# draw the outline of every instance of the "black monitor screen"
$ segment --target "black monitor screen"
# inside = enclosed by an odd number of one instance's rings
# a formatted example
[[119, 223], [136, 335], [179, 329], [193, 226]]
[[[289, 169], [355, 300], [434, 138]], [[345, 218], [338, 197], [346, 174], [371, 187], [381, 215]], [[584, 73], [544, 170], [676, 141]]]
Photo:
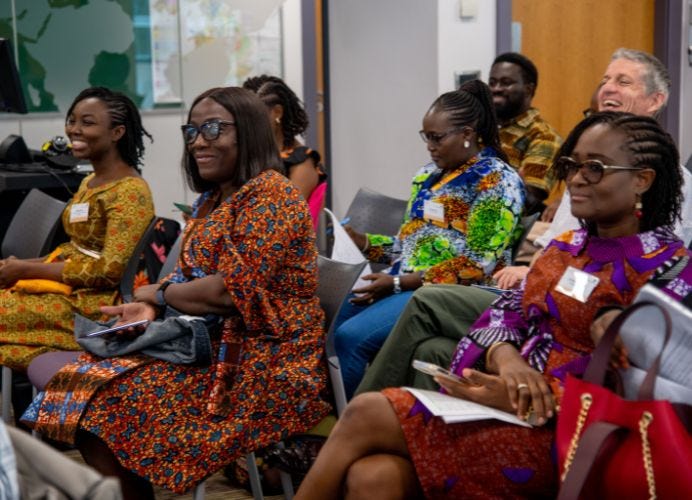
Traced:
[[9, 40], [0, 38], [0, 112], [27, 113], [26, 105], [22, 91], [13, 52]]

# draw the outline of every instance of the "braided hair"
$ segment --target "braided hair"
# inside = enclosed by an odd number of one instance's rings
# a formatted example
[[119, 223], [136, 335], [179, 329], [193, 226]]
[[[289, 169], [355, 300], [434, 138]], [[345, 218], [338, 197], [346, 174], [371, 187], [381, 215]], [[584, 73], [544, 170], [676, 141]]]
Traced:
[[81, 101], [90, 98], [95, 98], [105, 103], [108, 109], [112, 128], [122, 124], [126, 130], [117, 143], [118, 151], [121, 157], [127, 164], [141, 172], [140, 168], [145, 148], [143, 141], [143, 136], [147, 136], [152, 143], [153, 138], [142, 125], [141, 117], [138, 109], [131, 99], [123, 94], [104, 87], [91, 87], [82, 91], [74, 100], [67, 112], [67, 116], [71, 115], [74, 108]]
[[283, 138], [283, 148], [290, 148], [294, 145], [295, 136], [302, 135], [308, 127], [309, 123], [308, 117], [301, 102], [297, 96], [286, 84], [282, 79], [275, 76], [265, 75], [248, 78], [243, 84], [243, 88], [254, 91], [268, 108], [278, 104], [282, 106], [283, 110], [283, 116], [281, 122], [281, 127]]
[[[650, 117], [620, 112], [599, 112], [591, 115], [583, 120], [572, 130], [556, 155], [556, 159], [571, 155], [579, 139], [586, 130], [598, 124], [606, 124], [613, 129], [623, 131], [627, 138], [623, 147], [633, 158], [631, 166], [654, 169], [656, 176], [651, 186], [642, 196], [642, 217], [640, 221], [640, 229], [645, 232], [661, 226], [673, 227], [676, 220], [680, 219], [683, 197], [682, 190], [683, 180], [678, 151], [673, 139], [668, 133], [664, 131], [656, 120]], [[590, 231], [596, 229], [587, 225]]]
[[451, 123], [455, 127], [471, 126], [482, 140], [484, 145], [494, 148], [498, 157], [507, 162], [507, 158], [501, 147], [498, 130], [498, 126], [490, 90], [486, 84], [479, 80], [472, 80], [464, 83], [458, 90], [443, 94], [434, 101], [430, 109], [447, 112]]

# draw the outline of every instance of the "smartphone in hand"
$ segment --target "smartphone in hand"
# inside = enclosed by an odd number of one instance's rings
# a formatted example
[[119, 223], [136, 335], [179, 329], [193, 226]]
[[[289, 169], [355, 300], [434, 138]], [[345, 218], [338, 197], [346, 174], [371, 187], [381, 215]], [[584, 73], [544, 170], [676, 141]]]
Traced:
[[465, 383], [469, 383], [468, 380], [455, 374], [448, 370], [432, 363], [430, 363], [418, 360], [413, 360], [412, 367], [417, 370], [432, 376], [443, 377], [450, 379], [457, 382]]
[[106, 334], [115, 333], [132, 328], [149, 325], [150, 320], [144, 319], [111, 327], [86, 334], [87, 337], [101, 336]]

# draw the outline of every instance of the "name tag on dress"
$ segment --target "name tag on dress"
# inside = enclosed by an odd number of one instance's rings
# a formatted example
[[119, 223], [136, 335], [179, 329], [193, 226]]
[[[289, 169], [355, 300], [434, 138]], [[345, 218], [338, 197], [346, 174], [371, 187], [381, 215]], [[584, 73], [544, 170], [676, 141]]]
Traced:
[[566, 270], [555, 288], [555, 290], [565, 295], [573, 298], [583, 303], [585, 303], [599, 282], [599, 278], [576, 268], [569, 266]]
[[430, 200], [424, 200], [424, 212], [423, 217], [428, 220], [445, 223], [445, 214], [444, 205], [440, 203]]
[[71, 205], [69, 222], [72, 223], [79, 222], [83, 222], [88, 220], [89, 210], [89, 202], [85, 203], [79, 203]]

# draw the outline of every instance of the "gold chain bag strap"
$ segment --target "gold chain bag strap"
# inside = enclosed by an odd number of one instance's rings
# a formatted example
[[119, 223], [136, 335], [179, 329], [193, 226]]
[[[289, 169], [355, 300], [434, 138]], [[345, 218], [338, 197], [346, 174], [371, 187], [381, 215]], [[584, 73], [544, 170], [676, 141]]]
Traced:
[[[685, 420], [668, 401], [653, 401], [653, 389], [663, 353], [670, 337], [671, 323], [669, 313], [652, 302], [641, 302], [632, 306], [613, 322], [594, 352], [582, 381], [570, 376], [567, 382], [559, 416], [556, 438], [562, 483], [558, 499], [563, 500], [582, 498], [668, 498], [692, 495], [692, 479], [687, 472], [692, 468], [692, 437], [685, 427]], [[622, 324], [636, 310], [652, 306], [659, 310], [664, 319], [666, 337], [660, 354], [649, 369], [640, 389], [638, 401], [626, 401], [603, 386], [612, 347]], [[690, 413], [690, 407], [685, 405], [684, 411]]]

